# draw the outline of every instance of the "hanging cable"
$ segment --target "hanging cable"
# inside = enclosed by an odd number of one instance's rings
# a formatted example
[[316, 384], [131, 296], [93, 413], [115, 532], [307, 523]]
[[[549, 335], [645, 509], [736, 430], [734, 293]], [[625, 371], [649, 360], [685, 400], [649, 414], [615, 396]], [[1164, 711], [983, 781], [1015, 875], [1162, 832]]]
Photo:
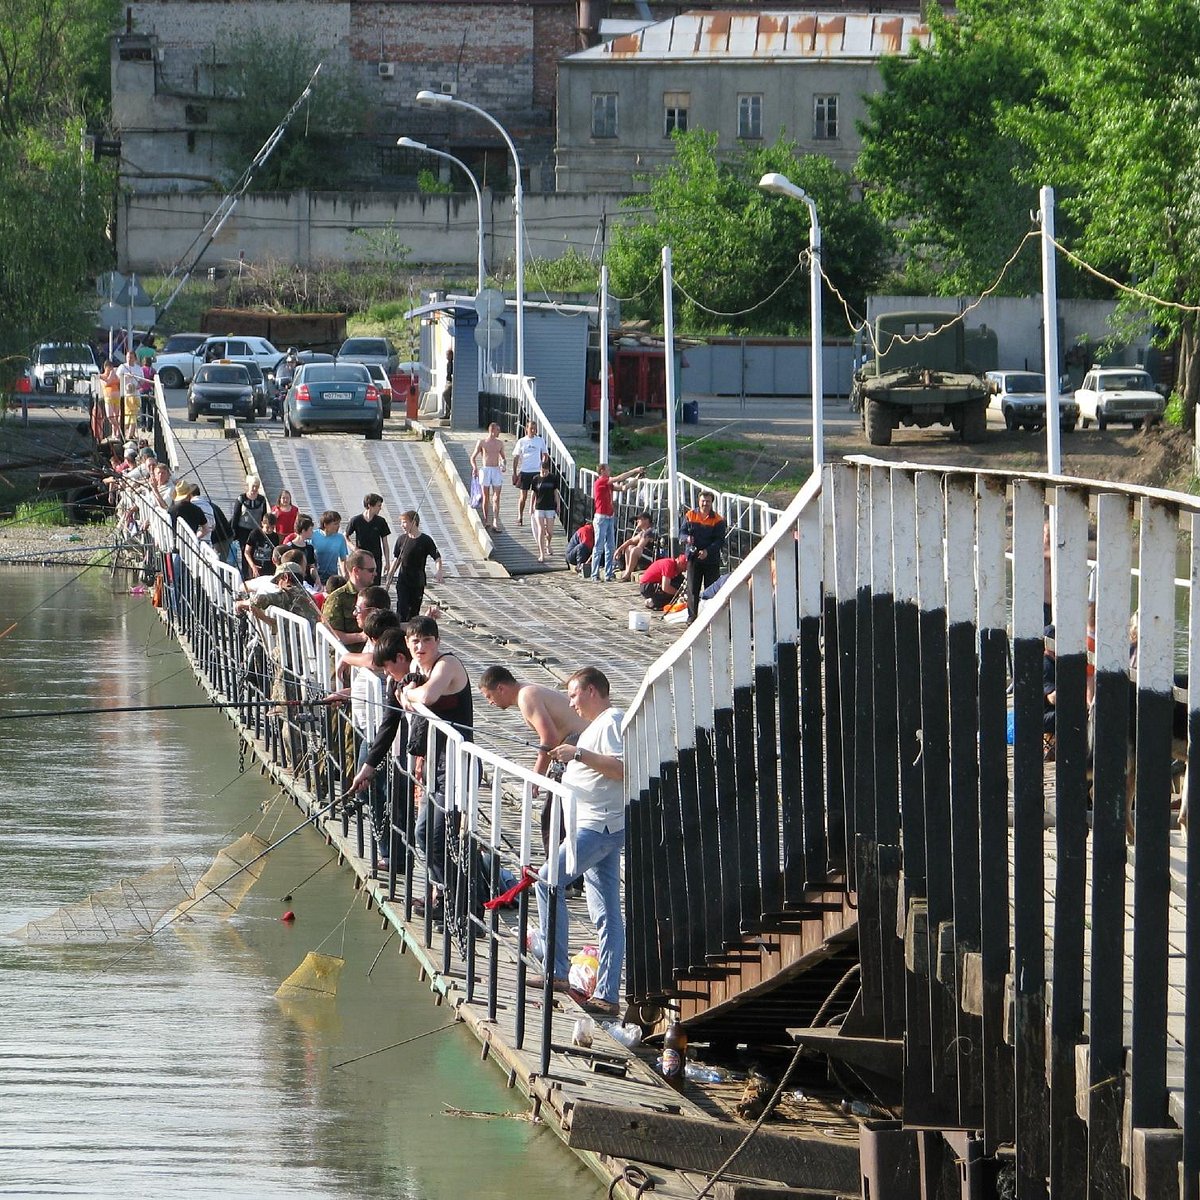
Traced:
[[768, 295], [760, 301], [744, 309], [730, 312], [719, 311], [708, 307], [691, 295], [680, 281], [677, 274], [674, 279], [674, 284], [683, 295], [691, 304], [707, 314], [718, 317], [738, 317], [754, 312], [774, 299], [793, 278], [805, 263], [809, 253], [806, 249], [798, 257], [796, 265], [780, 284]]

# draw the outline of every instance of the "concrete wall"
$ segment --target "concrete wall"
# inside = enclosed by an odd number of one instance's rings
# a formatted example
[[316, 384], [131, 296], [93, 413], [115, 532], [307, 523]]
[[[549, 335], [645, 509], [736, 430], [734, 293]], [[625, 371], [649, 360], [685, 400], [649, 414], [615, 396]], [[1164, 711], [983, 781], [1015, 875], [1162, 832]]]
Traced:
[[[236, 262], [241, 252], [250, 263], [272, 260], [307, 265], [319, 262], [359, 262], [371, 257], [363, 240], [354, 230], [395, 231], [411, 251], [412, 264], [457, 264], [474, 267], [477, 250], [477, 209], [474, 196], [407, 193], [330, 193], [303, 192], [247, 194], [201, 261], [202, 267]], [[118, 225], [118, 265], [122, 271], [154, 272], [172, 266], [185, 252], [221, 200], [219, 193], [134, 193], [121, 196]], [[525, 207], [528, 254], [555, 259], [571, 248], [584, 253], [597, 242], [601, 223], [623, 219], [618, 208], [620, 196], [572, 195], [528, 195]], [[484, 193], [484, 239], [487, 268], [514, 259], [514, 227], [511, 197]], [[539, 299], [536, 271], [526, 271], [529, 299]]]
[[[1042, 297], [1038, 295], [1030, 297], [988, 297], [968, 314], [964, 325], [969, 331], [985, 325], [996, 334], [999, 354], [998, 368], [1043, 371]], [[1076, 365], [1067, 358], [1071, 348], [1085, 341], [1093, 346], [1119, 334], [1112, 322], [1115, 306], [1112, 301], [1067, 299], [1058, 301], [1060, 373]], [[939, 298], [904, 296], [873, 296], [868, 299], [868, 321], [880, 313], [915, 310], [957, 313], [979, 298]], [[1123, 347], [1112, 360], [1120, 365], [1131, 365], [1135, 362], [1146, 363], [1149, 356], [1150, 330], [1147, 323], [1141, 330], [1118, 335]]]

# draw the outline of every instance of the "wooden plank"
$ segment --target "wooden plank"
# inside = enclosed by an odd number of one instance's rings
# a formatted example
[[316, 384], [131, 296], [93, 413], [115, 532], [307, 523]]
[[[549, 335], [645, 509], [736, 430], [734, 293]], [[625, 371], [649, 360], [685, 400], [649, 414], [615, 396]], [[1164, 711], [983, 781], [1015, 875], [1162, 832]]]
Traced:
[[979, 631], [979, 832], [981, 849], [979, 885], [983, 902], [980, 917], [981, 1024], [983, 1047], [984, 1148], [990, 1154], [1013, 1138], [1012, 1056], [1004, 1035], [1005, 982], [1010, 960], [1008, 858], [991, 851], [994, 847], [1007, 846], [1008, 774], [1007, 747], [1007, 639], [1005, 533], [1007, 527], [1005, 490], [998, 480], [981, 480], [976, 487], [976, 536], [977, 623]]
[[[827, 813], [825, 777], [826, 746], [823, 734], [827, 706], [836, 703], [822, 692], [821, 631], [824, 601], [822, 583], [823, 549], [818, 509], [801, 514], [799, 525], [797, 576], [799, 617], [798, 663], [800, 698], [800, 741], [802, 760], [803, 847], [803, 887], [810, 888], [823, 881], [830, 867], [826, 825]], [[830, 747], [830, 772], [834, 770], [833, 751]]]
[[[568, 1146], [686, 1170], [714, 1173], [745, 1139], [750, 1127], [579, 1101], [570, 1112], [566, 1139]], [[857, 1142], [776, 1133], [763, 1128], [746, 1145], [732, 1167], [740, 1176], [777, 1181], [790, 1186], [802, 1186], [857, 1194], [861, 1187]]]
[[1087, 831], [1086, 659], [1088, 514], [1086, 496], [1080, 489], [1060, 488], [1056, 492], [1055, 518], [1053, 522], [1052, 566], [1056, 659], [1055, 667], [1056, 829], [1057, 870], [1053, 911], [1053, 965], [1054, 993], [1050, 1013], [1050, 1119], [1052, 1128], [1050, 1194], [1065, 1194], [1086, 1172], [1086, 1133], [1076, 1116], [1074, 1051], [1082, 1036]]
[[896, 611], [893, 589], [892, 532], [892, 492], [890, 472], [880, 469], [871, 471], [871, 652], [873, 661], [874, 757], [872, 796], [877, 851], [879, 931], [882, 993], [882, 1031], [885, 1036], [900, 1037], [904, 1023], [904, 966], [903, 941], [897, 936], [895, 919], [902, 860], [900, 839], [898, 716], [897, 712]]
[[[952, 476], [946, 480], [946, 599], [950, 774], [950, 816], [954, 938], [953, 993], [956, 998], [962, 995], [964, 953], [979, 953], [981, 924], [978, 747], [979, 743], [977, 593], [975, 491], [970, 477]], [[982, 1057], [975, 1048], [983, 1043], [981, 1020], [957, 1002], [955, 1048], [959, 1086], [959, 1125], [975, 1128], [983, 1126]]]
[[854, 677], [856, 624], [855, 609], [856, 596], [854, 535], [857, 523], [857, 496], [854, 473], [849, 467], [827, 468], [826, 478], [830, 484], [830, 517], [826, 556], [826, 577], [834, 579], [832, 612], [827, 603], [826, 620], [827, 647], [825, 677], [827, 700], [827, 743], [830, 755], [830, 774], [828, 792], [830, 854], [834, 862], [844, 864], [849, 888], [857, 888], [855, 857], [853, 851], [855, 832], [854, 815], [855, 711]]
[[1136, 755], [1134, 905], [1133, 1021], [1130, 1074], [1131, 1123], [1135, 1126], [1158, 1128], [1166, 1125], [1167, 1107], [1165, 1068], [1168, 940], [1171, 736], [1173, 723], [1174, 571], [1178, 509], [1161, 501], [1143, 500], [1140, 511]]
[[1043, 707], [1042, 674], [1046, 558], [1044, 550], [1045, 502], [1040, 485], [1020, 479], [1013, 484], [1013, 556], [1012, 609], [1014, 674], [1013, 689], [1015, 736], [1013, 751], [1013, 951], [1014, 991], [1013, 1010], [1016, 1134], [1016, 1188], [1021, 1197], [1038, 1198], [1047, 1196], [1050, 1133], [1045, 1051], [1046, 1020], [1042, 720]]
[[752, 653], [754, 666], [754, 695], [758, 838], [762, 913], [778, 914], [783, 911], [783, 890], [780, 869], [780, 822], [778, 768], [780, 756], [778, 733], [777, 633], [775, 619], [775, 588], [769, 561], [765, 560], [755, 568], [750, 583]]
[[920, 757], [924, 808], [926, 891], [928, 910], [926, 960], [931, 967], [924, 981], [928, 990], [933, 1061], [933, 1085], [923, 1092], [905, 1085], [905, 1109], [913, 1112], [913, 1123], [922, 1127], [958, 1125], [959, 1082], [955, 1050], [957, 1000], [953, 987], [939, 984], [934, 966], [938, 960], [940, 926], [953, 922], [953, 894], [948, 745], [949, 741], [945, 561], [945, 516], [941, 474], [920, 471], [915, 478], [915, 515], [917, 558], [917, 592], [920, 665], [919, 682], [921, 713]]
[[1121, 1160], [1121, 1132], [1124, 1103], [1124, 1039], [1122, 1014], [1125, 979], [1123, 924], [1126, 901], [1126, 839], [1125, 828], [1126, 754], [1129, 732], [1129, 684], [1128, 667], [1129, 585], [1132, 560], [1131, 510], [1128, 499], [1114, 494], [1099, 497], [1096, 575], [1094, 721], [1096, 730], [1105, 732], [1094, 741], [1089, 955], [1092, 964], [1101, 967], [1090, 974], [1088, 1035], [1089, 1040], [1086, 1117], [1088, 1121], [1088, 1197], [1120, 1197], [1125, 1193]]
[[1183, 1114], [1182, 1172], [1185, 1181], [1184, 1200], [1200, 1200], [1200, 517], [1192, 515], [1187, 519], [1191, 548], [1188, 624], [1188, 768], [1185, 796], [1190, 816], [1186, 832], [1187, 865], [1184, 892], [1187, 925], [1185, 963], [1186, 980], [1185, 1041], [1190, 1050], [1183, 1064], [1182, 1093], [1178, 1098]]

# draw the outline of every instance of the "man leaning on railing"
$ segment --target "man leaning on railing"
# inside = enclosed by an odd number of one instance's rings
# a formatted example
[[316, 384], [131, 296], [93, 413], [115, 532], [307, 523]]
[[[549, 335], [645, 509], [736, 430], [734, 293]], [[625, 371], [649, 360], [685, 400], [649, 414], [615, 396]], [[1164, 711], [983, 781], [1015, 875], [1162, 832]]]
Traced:
[[[623, 713], [611, 705], [609, 680], [598, 668], [589, 666], [576, 671], [567, 682], [568, 703], [588, 724], [575, 744], [565, 742], [552, 749], [550, 758], [566, 765], [562, 783], [574, 792], [576, 803], [575, 869], [583, 875], [588, 909], [599, 935], [599, 970], [595, 994], [581, 1004], [587, 1011], [606, 1016], [617, 1016], [625, 941], [620, 886], [620, 860], [624, 839], [625, 803], [623, 746], [621, 728]], [[567, 847], [561, 847], [559, 857], [555, 934], [551, 963], [555, 990], [568, 992], [568, 947], [569, 919], [565, 896]], [[541, 931], [547, 950], [550, 906], [549, 865], [542, 869], [536, 891]], [[541, 988], [545, 981], [530, 975], [527, 985]]]

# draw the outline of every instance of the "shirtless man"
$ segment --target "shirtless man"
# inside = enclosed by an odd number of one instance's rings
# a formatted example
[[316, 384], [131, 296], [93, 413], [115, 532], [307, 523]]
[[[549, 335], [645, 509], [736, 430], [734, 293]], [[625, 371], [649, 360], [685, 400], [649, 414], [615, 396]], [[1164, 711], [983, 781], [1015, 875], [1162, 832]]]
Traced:
[[[572, 709], [564, 692], [538, 684], [520, 684], [505, 666], [493, 665], [485, 670], [480, 680], [479, 689], [488, 704], [502, 710], [516, 706], [522, 719], [536, 736], [538, 751], [534, 769], [539, 775], [548, 775], [552, 764], [550, 751], [557, 745], [574, 741], [588, 723]], [[548, 796], [541, 815], [542, 836], [545, 852], [549, 854], [549, 832], [551, 800]]]
[[[488, 437], [479, 439], [470, 457], [471, 470], [479, 479], [482, 491], [482, 517], [484, 525], [494, 531], [499, 531], [499, 505], [506, 464], [506, 456], [499, 425], [494, 422], [488, 426]], [[479, 467], [482, 459], [482, 471]]]

